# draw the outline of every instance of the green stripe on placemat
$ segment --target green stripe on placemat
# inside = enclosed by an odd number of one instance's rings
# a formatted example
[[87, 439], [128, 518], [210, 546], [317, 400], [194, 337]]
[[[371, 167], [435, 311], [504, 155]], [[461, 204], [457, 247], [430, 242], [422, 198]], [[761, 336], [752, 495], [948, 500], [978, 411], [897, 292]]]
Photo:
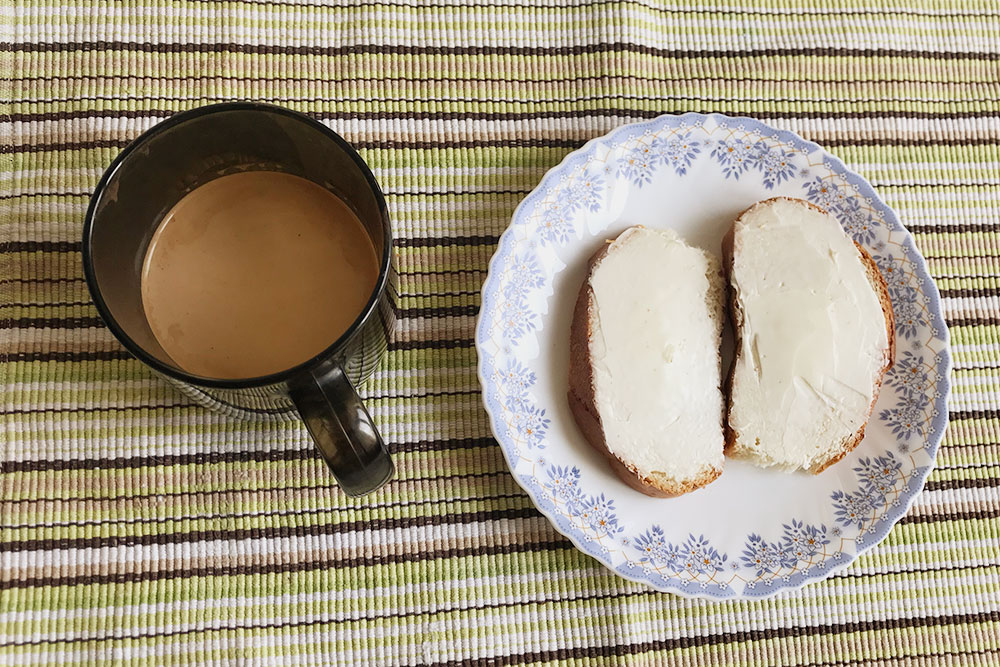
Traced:
[[[320, 0], [6, 2], [0, 22], [0, 160], [0, 386], [4, 427], [0, 453], [0, 664], [191, 664], [204, 662], [361, 665], [663, 664], [832, 665], [882, 660], [890, 664], [1000, 664], [1000, 120], [1000, 11], [994, 2], [914, 2], [886, 9], [860, 1], [771, 0], [743, 8], [731, 3], [551, 0], [351, 0], [333, 7]], [[657, 593], [614, 576], [555, 532], [510, 477], [481, 407], [472, 338], [486, 266], [515, 206], [565, 153], [625, 122], [686, 110], [751, 115], [821, 143], [872, 182], [914, 235], [943, 294], [955, 360], [949, 429], [924, 494], [886, 540], [835, 578], [765, 601], [712, 603]], [[398, 479], [368, 499], [348, 499], [335, 487], [299, 423], [237, 423], [197, 407], [130, 358], [99, 323], [82, 280], [78, 240], [89, 195], [105, 167], [130, 139], [175, 111], [225, 99], [271, 100], [312, 114], [358, 145], [385, 190], [399, 242], [401, 317], [394, 347], [363, 391], [398, 465]]]

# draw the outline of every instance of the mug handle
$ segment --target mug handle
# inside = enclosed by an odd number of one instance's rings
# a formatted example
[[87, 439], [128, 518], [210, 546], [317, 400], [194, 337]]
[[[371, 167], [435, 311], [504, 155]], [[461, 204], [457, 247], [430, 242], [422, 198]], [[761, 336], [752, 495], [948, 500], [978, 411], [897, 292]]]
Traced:
[[320, 374], [312, 371], [291, 389], [289, 393], [318, 450], [345, 493], [350, 496], [360, 496], [375, 491], [391, 479], [394, 473], [394, 467], [381, 437], [355, 389], [339, 365], [333, 365]]

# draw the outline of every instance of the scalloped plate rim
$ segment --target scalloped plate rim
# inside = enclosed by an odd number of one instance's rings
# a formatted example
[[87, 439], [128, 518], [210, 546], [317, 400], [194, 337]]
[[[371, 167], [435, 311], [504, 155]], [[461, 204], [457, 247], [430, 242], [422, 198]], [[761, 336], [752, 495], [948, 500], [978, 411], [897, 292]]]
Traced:
[[[686, 112], [681, 114], [662, 114], [650, 119], [623, 124], [599, 136], [591, 138], [578, 148], [567, 153], [557, 164], [546, 171], [535, 186], [519, 203], [512, 213], [511, 220], [499, 238], [480, 291], [481, 303], [475, 326], [475, 346], [477, 353], [477, 375], [482, 391], [482, 404], [487, 414], [490, 430], [502, 453], [514, 480], [525, 492], [542, 515], [582, 553], [594, 559], [607, 569], [626, 580], [646, 585], [660, 592], [675, 594], [688, 599], [719, 600], [757, 600], [799, 590], [809, 584], [824, 580], [844, 570], [863, 554], [882, 542], [899, 520], [911, 507], [923, 490], [928, 476], [935, 466], [937, 453], [948, 422], [947, 400], [950, 394], [952, 362], [950, 348], [950, 334], [941, 309], [941, 297], [923, 256], [916, 247], [912, 234], [900, 221], [894, 209], [885, 202], [871, 184], [819, 144], [803, 138], [793, 131], [775, 128], [762, 121], [745, 116], [731, 116], [719, 113]], [[792, 138], [808, 148], [808, 153], [818, 150], [858, 186], [864, 188], [885, 211], [889, 212], [899, 231], [904, 233], [903, 244], [913, 251], [911, 259], [928, 279], [923, 288], [933, 320], [927, 324], [940, 328], [942, 344], [940, 368], [943, 376], [937, 386], [942, 390], [933, 404], [939, 414], [931, 420], [933, 431], [925, 446], [930, 462], [923, 469], [914, 471], [920, 484], [908, 493], [900, 504], [887, 510], [876, 522], [874, 539], [868, 540], [849, 557], [838, 562], [830, 558], [794, 584], [781, 582], [753, 594], [733, 590], [731, 594], [703, 594], [672, 585], [675, 580], [656, 574], [667, 583], [661, 586], [641, 570], [634, 573], [627, 562], [615, 565], [581, 542], [571, 529], [563, 525], [564, 516], [552, 510], [515, 471], [515, 462], [501, 440], [497, 427], [497, 418], [487, 400], [487, 380], [484, 374], [484, 356], [480, 349], [487, 325], [484, 317], [487, 288], [499, 273], [500, 251], [512, 236], [515, 222], [537, 195], [550, 185], [569, 162], [603, 142], [612, 142], [619, 134], [646, 126], [654, 126], [667, 120], [718, 118], [731, 123], [747, 122], [767, 128], [779, 135]]]

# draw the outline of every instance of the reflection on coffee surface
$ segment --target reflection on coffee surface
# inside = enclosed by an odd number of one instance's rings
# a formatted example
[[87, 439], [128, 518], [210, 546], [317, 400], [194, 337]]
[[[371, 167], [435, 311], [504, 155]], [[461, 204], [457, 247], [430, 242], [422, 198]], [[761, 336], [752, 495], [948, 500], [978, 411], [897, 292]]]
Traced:
[[360, 220], [343, 201], [314, 182], [292, 175], [267, 170], [226, 175], [196, 188], [174, 205], [157, 228], [144, 259], [141, 289], [145, 315], [158, 342], [180, 368], [195, 375], [220, 379], [245, 379], [278, 372], [308, 360], [336, 341], [359, 316], [376, 287], [380, 267], [376, 252]]

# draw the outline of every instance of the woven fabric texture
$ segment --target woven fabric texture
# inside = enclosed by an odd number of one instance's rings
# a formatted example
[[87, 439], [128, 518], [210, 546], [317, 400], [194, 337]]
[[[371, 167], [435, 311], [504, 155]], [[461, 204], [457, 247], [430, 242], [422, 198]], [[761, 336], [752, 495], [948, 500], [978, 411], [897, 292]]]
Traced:
[[[434, 0], [35, 0], [3, 0], [0, 47], [0, 401], [0, 664], [131, 665], [242, 663], [361, 665], [679, 664], [683, 665], [1000, 664], [1000, 298], [1000, 8], [993, 0], [895, 2], [880, 6], [861, 0], [670, 1]], [[816, 141], [868, 178], [913, 233], [942, 292], [955, 361], [949, 428], [926, 490], [885, 542], [827, 581], [764, 602], [689, 601], [622, 580], [580, 553], [542, 518], [509, 474], [481, 407], [472, 340], [480, 290], [491, 254], [517, 203], [569, 150], [626, 122], [684, 110], [749, 115]], [[362, 392], [396, 459], [398, 478], [370, 498], [347, 499], [332, 482], [300, 423], [243, 423], [203, 410], [129, 357], [100, 323], [82, 279], [79, 238], [88, 198], [103, 170], [129, 139], [180, 109], [231, 99], [270, 101], [308, 112], [355, 142], [385, 189], [398, 240], [402, 300], [395, 344]]]

